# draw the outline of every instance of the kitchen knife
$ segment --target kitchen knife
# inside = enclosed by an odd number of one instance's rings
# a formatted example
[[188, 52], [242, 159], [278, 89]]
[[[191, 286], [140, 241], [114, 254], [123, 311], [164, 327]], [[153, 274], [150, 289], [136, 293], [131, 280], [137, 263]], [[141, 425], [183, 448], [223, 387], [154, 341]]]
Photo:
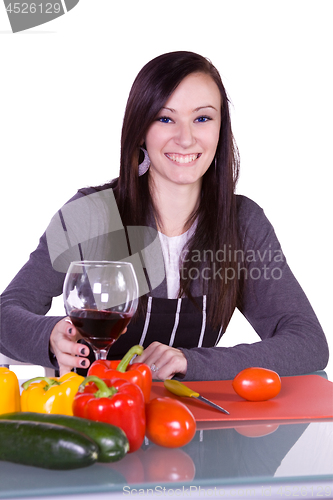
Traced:
[[176, 380], [165, 380], [164, 383], [165, 388], [174, 394], [180, 396], [184, 396], [193, 397], [201, 401], [226, 414], [229, 414], [229, 412], [211, 401], [210, 401], [180, 382]]

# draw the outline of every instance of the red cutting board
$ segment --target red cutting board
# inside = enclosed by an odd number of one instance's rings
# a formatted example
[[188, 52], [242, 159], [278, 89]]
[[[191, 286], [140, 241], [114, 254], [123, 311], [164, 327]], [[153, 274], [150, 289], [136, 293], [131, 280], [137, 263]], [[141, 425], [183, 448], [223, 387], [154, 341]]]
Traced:
[[184, 402], [192, 412], [197, 422], [260, 420], [278, 420], [291, 419], [295, 420], [333, 418], [333, 383], [318, 375], [302, 375], [304, 376], [281, 377], [281, 391], [276, 397], [270, 400], [261, 402], [248, 402], [236, 394], [232, 387], [232, 380], [186, 382], [186, 385], [208, 399], [230, 412], [229, 416], [193, 398], [175, 396], [164, 387], [163, 382], [153, 382], [151, 398], [168, 396]]

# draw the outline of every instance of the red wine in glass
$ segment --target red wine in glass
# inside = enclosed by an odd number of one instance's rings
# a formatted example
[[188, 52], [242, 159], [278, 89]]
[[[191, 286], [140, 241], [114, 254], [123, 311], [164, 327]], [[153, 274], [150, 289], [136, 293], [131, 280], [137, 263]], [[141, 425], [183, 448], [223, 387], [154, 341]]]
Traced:
[[104, 349], [111, 346], [116, 341], [127, 326], [131, 319], [132, 315], [113, 311], [88, 309], [84, 310], [77, 309], [73, 309], [70, 314], [70, 319], [81, 335], [94, 345], [98, 349]]
[[110, 347], [119, 337], [123, 333], [134, 314], [138, 306], [139, 289], [136, 275], [132, 264], [128, 262], [102, 261], [77, 261], [71, 263], [65, 277], [63, 290], [65, 310], [72, 322], [79, 332], [91, 345], [94, 351], [96, 359], [106, 359]]

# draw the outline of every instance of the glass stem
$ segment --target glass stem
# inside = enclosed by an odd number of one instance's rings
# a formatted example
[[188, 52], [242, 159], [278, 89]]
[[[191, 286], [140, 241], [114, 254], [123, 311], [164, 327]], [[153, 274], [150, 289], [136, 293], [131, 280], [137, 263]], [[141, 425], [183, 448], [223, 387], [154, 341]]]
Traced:
[[105, 360], [107, 359], [108, 349], [102, 349], [100, 350], [101, 358], [99, 359]]
[[107, 358], [108, 350], [110, 349], [96, 349], [95, 352], [95, 356], [96, 360], [106, 360]]

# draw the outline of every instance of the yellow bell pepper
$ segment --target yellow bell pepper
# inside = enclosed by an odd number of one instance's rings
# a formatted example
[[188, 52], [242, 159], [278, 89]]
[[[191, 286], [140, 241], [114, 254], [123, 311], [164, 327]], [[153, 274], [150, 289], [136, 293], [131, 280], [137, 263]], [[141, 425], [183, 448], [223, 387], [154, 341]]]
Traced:
[[23, 389], [21, 396], [21, 408], [23, 412], [30, 412], [59, 414], [73, 416], [72, 406], [73, 400], [84, 377], [72, 372], [66, 374], [59, 378], [47, 377], [37, 377], [29, 380], [22, 385]]
[[18, 380], [16, 374], [5, 367], [0, 367], [0, 415], [9, 412], [16, 412], [20, 411], [20, 390]]

